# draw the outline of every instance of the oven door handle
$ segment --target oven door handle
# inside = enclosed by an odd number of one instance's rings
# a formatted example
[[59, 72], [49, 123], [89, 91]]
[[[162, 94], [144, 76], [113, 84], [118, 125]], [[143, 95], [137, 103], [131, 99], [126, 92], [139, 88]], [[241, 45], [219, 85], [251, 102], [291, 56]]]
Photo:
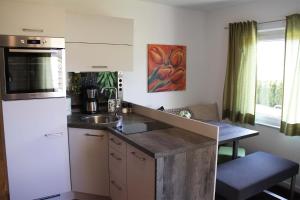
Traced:
[[52, 50], [38, 49], [34, 50], [36, 49], [9, 49], [9, 52], [18, 53], [56, 53], [60, 51], [58, 50]]

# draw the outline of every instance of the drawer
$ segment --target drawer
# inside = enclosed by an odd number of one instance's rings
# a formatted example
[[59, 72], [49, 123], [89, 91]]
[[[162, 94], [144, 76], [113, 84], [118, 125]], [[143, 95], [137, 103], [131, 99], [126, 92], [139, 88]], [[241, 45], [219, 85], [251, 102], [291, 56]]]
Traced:
[[127, 145], [127, 196], [129, 200], [155, 200], [155, 159], [147, 155], [139, 150], [135, 148], [130, 145]]
[[109, 140], [109, 147], [114, 149], [125, 155], [126, 153], [126, 142], [119, 138], [111, 134], [110, 133]]
[[126, 155], [124, 155], [112, 148], [109, 148], [109, 167], [110, 175], [114, 177], [115, 181], [116, 181], [124, 185], [126, 185]]
[[154, 159], [140, 150], [130, 145], [127, 145], [127, 155], [128, 153], [127, 158], [129, 157], [129, 156], [134, 158], [136, 161], [145, 162], [143, 163], [152, 162], [154, 161]]
[[111, 200], [127, 200], [127, 190], [125, 186], [119, 183], [115, 180], [113, 176], [112, 175], [110, 182], [110, 196]]

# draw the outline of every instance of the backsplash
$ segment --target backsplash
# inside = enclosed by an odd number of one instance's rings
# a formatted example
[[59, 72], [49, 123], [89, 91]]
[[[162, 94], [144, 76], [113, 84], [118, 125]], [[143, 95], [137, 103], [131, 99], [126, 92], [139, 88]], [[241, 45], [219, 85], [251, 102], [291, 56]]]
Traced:
[[67, 75], [67, 95], [71, 97], [72, 99], [72, 105], [81, 105], [82, 103], [82, 96], [85, 89], [85, 88], [94, 87], [98, 88], [98, 102], [103, 102], [107, 101], [107, 99], [116, 97], [115, 96], [115, 91], [113, 90], [105, 90], [102, 95], [100, 92], [103, 87], [114, 87], [118, 88], [118, 72], [99, 72], [79, 73], [69, 72]]

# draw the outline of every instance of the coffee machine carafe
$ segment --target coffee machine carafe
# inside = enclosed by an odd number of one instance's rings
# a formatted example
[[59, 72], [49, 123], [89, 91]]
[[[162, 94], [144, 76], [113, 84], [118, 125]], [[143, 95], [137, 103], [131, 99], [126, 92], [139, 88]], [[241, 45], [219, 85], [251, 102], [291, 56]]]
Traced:
[[91, 114], [92, 114], [96, 113], [98, 109], [97, 108], [97, 88], [86, 88], [86, 92], [85, 109], [86, 113]]

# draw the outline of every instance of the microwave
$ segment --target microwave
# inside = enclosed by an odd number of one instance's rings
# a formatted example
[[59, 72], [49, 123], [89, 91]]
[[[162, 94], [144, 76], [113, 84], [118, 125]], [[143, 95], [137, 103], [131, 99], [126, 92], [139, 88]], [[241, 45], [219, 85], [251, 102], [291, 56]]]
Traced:
[[0, 65], [1, 87], [1, 96], [2, 100], [17, 100], [32, 99], [47, 98], [64, 97], [66, 96], [65, 75], [65, 42], [64, 38], [37, 37], [23, 36], [14, 36], [0, 35]]

